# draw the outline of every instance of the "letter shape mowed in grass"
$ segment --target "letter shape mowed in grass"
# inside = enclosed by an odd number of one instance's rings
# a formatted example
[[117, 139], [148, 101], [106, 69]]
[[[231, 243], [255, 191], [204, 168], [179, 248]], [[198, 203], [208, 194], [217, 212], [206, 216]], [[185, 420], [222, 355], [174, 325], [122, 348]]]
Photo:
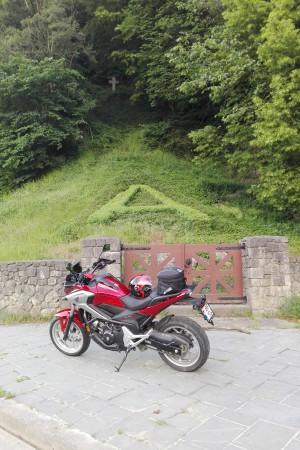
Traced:
[[[104, 223], [109, 223], [118, 219], [131, 216], [140, 218], [150, 213], [153, 217], [157, 214], [172, 215], [178, 217], [179, 221], [184, 221], [187, 226], [197, 226], [203, 228], [210, 228], [210, 219], [207, 214], [200, 212], [193, 208], [186, 206], [174, 201], [160, 192], [146, 185], [131, 185], [129, 189], [118, 194], [110, 201], [94, 213], [88, 218], [88, 222], [97, 224]], [[139, 196], [139, 203], [135, 200]], [[144, 195], [145, 201], [142, 200]]]

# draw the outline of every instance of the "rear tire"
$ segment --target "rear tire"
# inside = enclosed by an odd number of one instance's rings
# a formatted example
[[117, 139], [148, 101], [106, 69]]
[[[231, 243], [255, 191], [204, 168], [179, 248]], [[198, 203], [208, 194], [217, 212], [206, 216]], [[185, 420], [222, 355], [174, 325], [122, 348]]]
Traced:
[[181, 334], [191, 340], [192, 344], [191, 348], [182, 348], [182, 355], [175, 355], [175, 354], [159, 352], [159, 354], [163, 361], [171, 367], [176, 370], [184, 372], [189, 372], [197, 370], [205, 364], [209, 355], [210, 350], [210, 346], [208, 338], [205, 332], [198, 323], [191, 319], [185, 317], [175, 316], [168, 321], [161, 324], [157, 329], [162, 332], [175, 333]]
[[50, 325], [50, 336], [53, 343], [56, 348], [61, 352], [69, 356], [78, 356], [84, 353], [88, 348], [90, 344], [91, 339], [89, 334], [85, 328], [80, 328], [74, 321], [71, 325], [67, 340], [65, 342], [63, 339], [64, 333], [61, 329], [60, 320], [58, 317], [54, 317]]

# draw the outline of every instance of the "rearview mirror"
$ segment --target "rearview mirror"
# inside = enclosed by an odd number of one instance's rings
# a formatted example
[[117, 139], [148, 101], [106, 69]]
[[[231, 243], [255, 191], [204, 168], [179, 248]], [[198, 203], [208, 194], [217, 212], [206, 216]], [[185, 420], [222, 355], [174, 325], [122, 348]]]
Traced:
[[66, 267], [67, 270], [71, 272], [72, 272], [72, 264], [70, 263], [68, 263]]
[[106, 252], [110, 250], [110, 244], [105, 244], [103, 247], [103, 252]]

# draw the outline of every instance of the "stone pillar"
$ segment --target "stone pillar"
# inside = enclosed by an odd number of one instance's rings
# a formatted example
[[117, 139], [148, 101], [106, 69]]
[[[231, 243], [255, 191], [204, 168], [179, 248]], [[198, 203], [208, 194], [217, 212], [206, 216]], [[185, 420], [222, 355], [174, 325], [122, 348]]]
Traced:
[[291, 280], [291, 286], [292, 294], [300, 295], [300, 256], [290, 256], [290, 260]]
[[273, 315], [284, 300], [291, 297], [291, 281], [287, 238], [280, 236], [261, 236], [257, 237], [248, 237], [241, 240], [241, 244], [245, 244], [245, 248], [242, 252], [242, 257], [244, 292], [251, 307], [253, 312], [259, 314]]
[[[111, 259], [115, 259], [116, 263], [108, 266], [102, 271], [97, 271], [97, 273], [105, 272], [109, 272], [117, 278], [121, 280], [122, 270], [121, 243], [118, 238], [90, 238], [82, 240], [82, 253], [81, 264], [84, 269], [91, 268], [93, 263], [98, 259], [101, 253], [102, 253], [103, 258]], [[105, 244], [110, 244], [110, 251], [103, 253], [102, 252]]]

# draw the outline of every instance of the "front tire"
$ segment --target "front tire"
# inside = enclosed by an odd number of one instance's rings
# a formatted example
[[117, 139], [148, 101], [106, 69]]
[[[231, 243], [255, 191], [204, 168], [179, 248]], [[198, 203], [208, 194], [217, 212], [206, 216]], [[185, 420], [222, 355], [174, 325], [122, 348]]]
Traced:
[[189, 339], [192, 345], [190, 348], [182, 348], [182, 355], [178, 355], [162, 352], [158, 352], [163, 361], [171, 367], [176, 370], [184, 372], [189, 372], [197, 370], [205, 364], [209, 355], [210, 347], [208, 338], [204, 330], [194, 320], [184, 317], [178, 317], [174, 316], [169, 321], [165, 321], [158, 328], [159, 331], [164, 332], [181, 334]]
[[68, 337], [66, 341], [63, 340], [64, 333], [61, 329], [60, 320], [58, 317], [54, 317], [50, 325], [50, 336], [53, 343], [56, 348], [61, 352], [69, 356], [78, 356], [84, 353], [88, 348], [90, 344], [90, 336], [85, 328], [81, 328], [74, 322], [72, 322], [69, 332]]

